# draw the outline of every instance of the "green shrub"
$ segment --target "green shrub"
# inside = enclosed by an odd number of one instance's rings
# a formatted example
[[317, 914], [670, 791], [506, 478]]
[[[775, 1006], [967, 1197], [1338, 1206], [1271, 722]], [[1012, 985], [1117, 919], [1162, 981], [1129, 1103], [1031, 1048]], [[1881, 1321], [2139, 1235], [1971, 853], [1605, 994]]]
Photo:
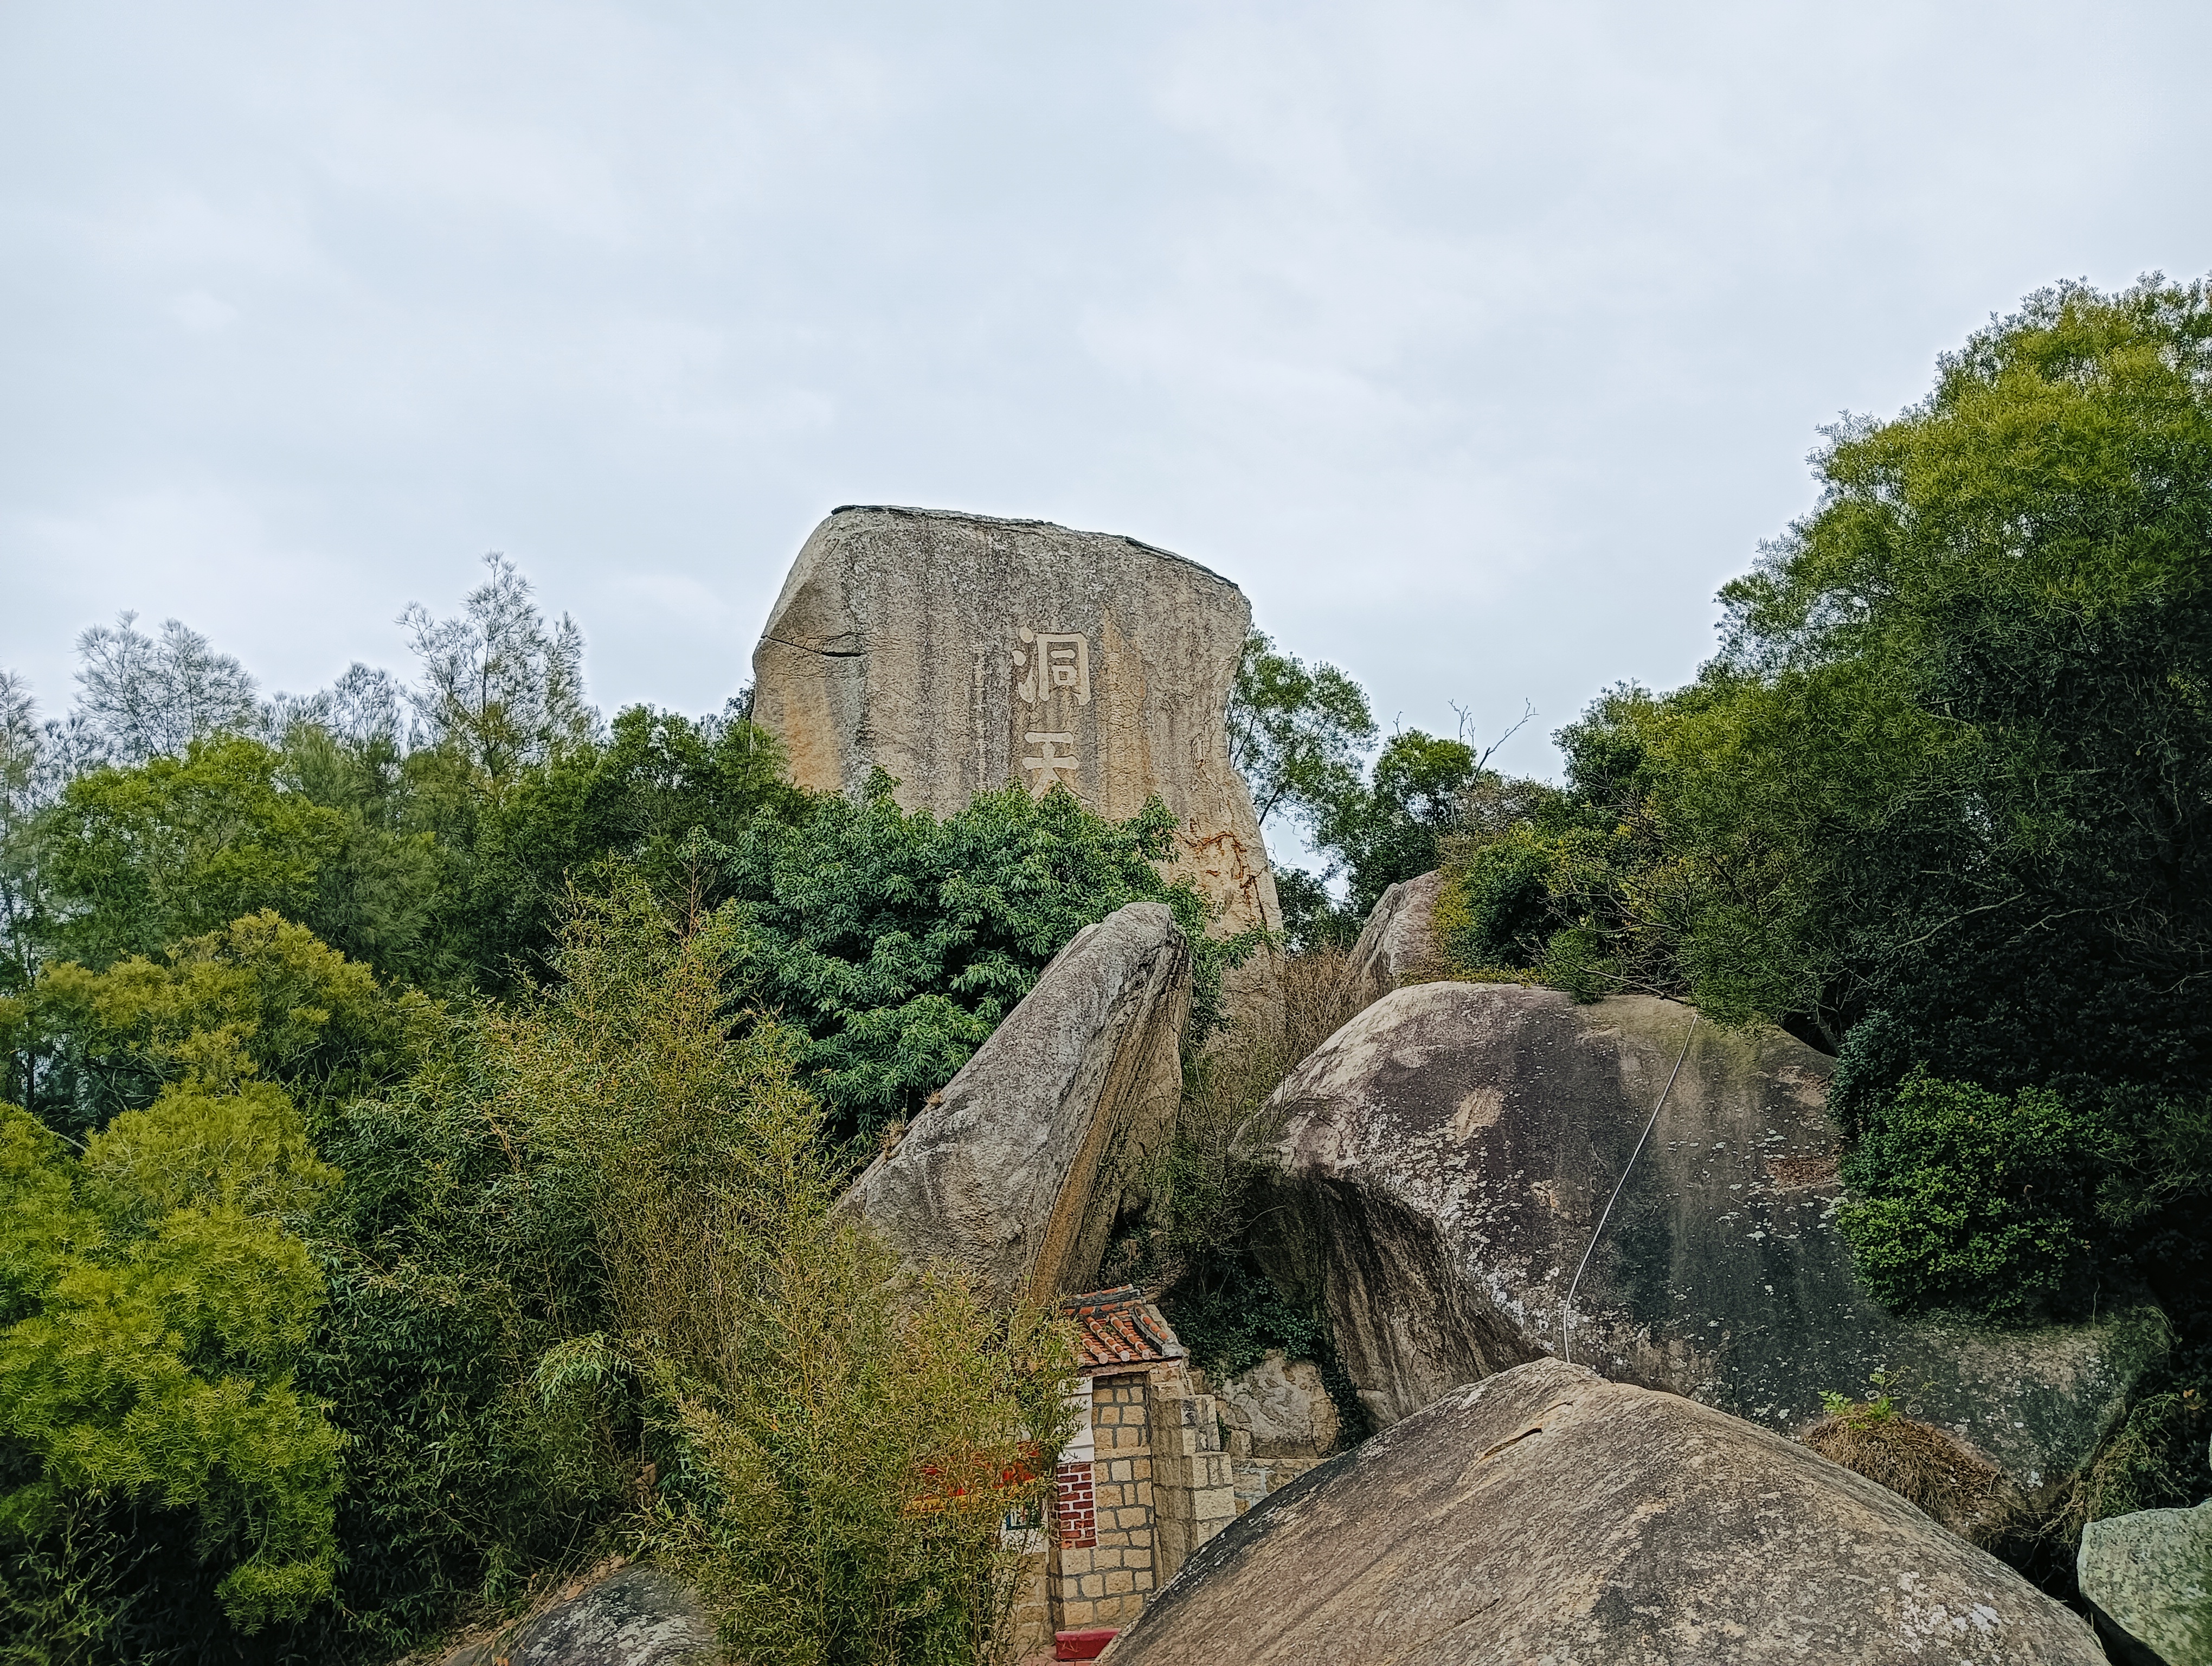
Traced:
[[2212, 1467], [2208, 1467], [2208, 1437], [2212, 1435], [2212, 1398], [2203, 1385], [2186, 1384], [2170, 1377], [2139, 1398], [2100, 1451], [2081, 1481], [2076, 1515], [2081, 1523], [2150, 1509], [2190, 1507], [2212, 1497]]
[[1175, 820], [1155, 799], [1139, 816], [1116, 824], [1094, 815], [1063, 789], [1036, 799], [1018, 787], [982, 794], [953, 817], [902, 812], [890, 794], [895, 783], [879, 771], [864, 802], [823, 797], [797, 825], [759, 821], [733, 843], [697, 847], [714, 860], [739, 929], [738, 954], [747, 996], [804, 1033], [803, 1076], [830, 1109], [830, 1133], [842, 1140], [909, 1116], [962, 1066], [1076, 932], [1131, 901], [1158, 900], [1170, 907], [1194, 947], [1194, 1036], [1203, 1036], [1217, 1019], [1223, 970], [1254, 945], [1250, 934], [1229, 943], [1206, 936], [1207, 908], [1190, 879], [1166, 880], [1155, 865], [1173, 860]]
[[1347, 1432], [1365, 1429], [1366, 1414], [1334, 1354], [1327, 1318], [1312, 1292], [1286, 1293], [1264, 1274], [1250, 1252], [1255, 1227], [1267, 1206], [1265, 1194], [1270, 1173], [1261, 1152], [1278, 1131], [1266, 1103], [1286, 1075], [1358, 1011], [1344, 948], [1325, 943], [1279, 960], [1273, 986], [1280, 1001], [1248, 1000], [1212, 1044], [1188, 1056], [1175, 1133], [1146, 1180], [1149, 1206], [1109, 1246], [1101, 1281], [1161, 1288], [1160, 1305], [1194, 1363], [1209, 1371], [1232, 1376], [1279, 1347], [1290, 1359], [1317, 1362]]
[[1437, 902], [1436, 921], [1437, 949], [1448, 965], [1464, 971], [1532, 967], [1542, 958], [1547, 942], [1557, 927], [1548, 881], [1556, 866], [1556, 854], [1526, 825], [1510, 828], [1494, 839], [1447, 847], [1444, 883]]
[[[572, 896], [547, 990], [522, 1002], [462, 1011], [447, 1043], [400, 1090], [351, 1108], [331, 1137], [349, 1181], [323, 1225], [333, 1316], [315, 1367], [354, 1443], [354, 1483], [341, 1516], [350, 1649], [406, 1645], [471, 1602], [498, 1606], [623, 1536], [697, 1573], [751, 1660], [973, 1659], [1009, 1578], [996, 1536], [1000, 1509], [921, 1509], [944, 1476], [1014, 1462], [1032, 1441], [1053, 1444], [1066, 1344], [1032, 1314], [1009, 1331], [964, 1288], [934, 1278], [887, 1293], [891, 1260], [871, 1235], [832, 1212], [840, 1164], [799, 1077], [805, 1037], [729, 1003], [747, 936], [734, 911], [671, 917], [637, 875], [615, 873], [604, 896]], [[1047, 1470], [998, 1491], [1006, 1505], [1032, 1501]]]
[[2028, 1316], [2060, 1291], [2087, 1245], [2080, 1221], [2088, 1212], [2081, 1157], [2087, 1132], [2080, 1118], [2057, 1092], [2030, 1087], [2009, 1097], [1917, 1073], [1905, 1083], [1845, 1161], [1843, 1175], [1853, 1193], [1839, 1211], [1839, 1225], [1857, 1254], [1861, 1273], [1879, 1300], [1902, 1311], [1955, 1306], [2002, 1316]]

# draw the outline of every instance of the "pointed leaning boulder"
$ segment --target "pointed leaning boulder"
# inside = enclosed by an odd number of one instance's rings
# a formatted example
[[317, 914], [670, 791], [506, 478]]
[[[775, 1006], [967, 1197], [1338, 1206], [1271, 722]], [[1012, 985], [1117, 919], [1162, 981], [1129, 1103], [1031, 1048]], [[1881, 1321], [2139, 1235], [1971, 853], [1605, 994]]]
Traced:
[[911, 1122], [896, 1146], [871, 1164], [846, 1197], [909, 1260], [946, 1260], [980, 1278], [1004, 1301], [1025, 1293], [1043, 1300], [1092, 1286], [1114, 1220], [1134, 1199], [1147, 1157], [1170, 1131], [1181, 1084], [1180, 1040], [1191, 996], [1190, 947], [1163, 903], [1133, 903], [1076, 935], [957, 1075]]

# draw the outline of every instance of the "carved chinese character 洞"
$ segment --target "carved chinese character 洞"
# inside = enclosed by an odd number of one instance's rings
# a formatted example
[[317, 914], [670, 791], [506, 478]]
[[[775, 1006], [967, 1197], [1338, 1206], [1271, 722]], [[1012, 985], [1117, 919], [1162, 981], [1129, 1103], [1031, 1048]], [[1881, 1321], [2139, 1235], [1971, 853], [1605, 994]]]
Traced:
[[1015, 690], [1024, 703], [1037, 703], [1064, 690], [1072, 694], [1079, 705], [1089, 705], [1091, 696], [1087, 636], [1072, 633], [1036, 633], [1025, 629], [1019, 633], [1026, 649], [1014, 652], [1015, 668], [1025, 671]]
[[1069, 778], [1066, 783], [1072, 792], [1074, 788], [1073, 776], [1079, 762], [1071, 754], [1060, 754], [1055, 750], [1059, 745], [1073, 746], [1075, 739], [1072, 733], [1024, 732], [1025, 743], [1039, 747], [1039, 754], [1021, 758], [1022, 767], [1031, 774], [1030, 790], [1035, 797], [1042, 798], [1060, 779], [1060, 772], [1066, 771]]

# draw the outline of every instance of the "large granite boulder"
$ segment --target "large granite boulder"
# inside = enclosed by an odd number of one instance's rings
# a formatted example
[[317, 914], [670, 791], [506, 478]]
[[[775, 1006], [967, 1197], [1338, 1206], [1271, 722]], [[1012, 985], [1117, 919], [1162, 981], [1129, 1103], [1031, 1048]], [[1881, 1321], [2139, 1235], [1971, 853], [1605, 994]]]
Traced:
[[1368, 1006], [1412, 980], [1436, 975], [1441, 969], [1432, 920], [1443, 879], [1440, 870], [1392, 885], [1383, 891], [1347, 958], [1346, 976], [1358, 1006]]
[[799, 786], [856, 794], [878, 765], [896, 778], [901, 806], [953, 814], [980, 793], [1018, 781], [1038, 793], [1064, 784], [1095, 812], [1117, 820], [1134, 815], [1157, 793], [1181, 823], [1179, 866], [1223, 906], [1222, 931], [1281, 924], [1273, 883], [1249, 795], [1229, 757], [1224, 715], [1250, 612], [1238, 587], [1191, 561], [1121, 536], [1077, 532], [1044, 522], [894, 508], [842, 508], [808, 538], [783, 586], [754, 657], [754, 718], [781, 739]]
[[[2010, 1333], [1961, 1323], [1902, 1323], [1865, 1292], [1836, 1224], [1838, 1140], [1824, 1110], [1829, 1060], [1779, 1031], [1727, 1031], [1664, 1000], [1626, 996], [1579, 1006], [1559, 992], [1514, 985], [1431, 982], [1392, 993], [1346, 1025], [1290, 1074], [1270, 1104], [1279, 1127], [1279, 1207], [1263, 1216], [1262, 1250], [1278, 1277], [1324, 1294], [1340, 1356], [1379, 1427], [1410, 1414], [1449, 1388], [1550, 1353], [1593, 1365], [1612, 1378], [1684, 1395], [1782, 1431], [1818, 1417], [1823, 1389], [1857, 1395], [1880, 1371], [1916, 1416], [1965, 1440], [2029, 1487], [2084, 1462], [2168, 1336], [2154, 1309], [2125, 1310], [2095, 1325]], [[1630, 1159], [1678, 1061], [1680, 1067], [1640, 1158]], [[1628, 1173], [1601, 1236], [1592, 1238], [1622, 1172]]]
[[2136, 1666], [2212, 1666], [2212, 1500], [2191, 1509], [2166, 1509], [2135, 1512], [2089, 1523], [2084, 1531], [2075, 1565], [2081, 1593], [2094, 1606], [2114, 1659]]
[[2104, 1657], [2087, 1624], [1892, 1493], [1765, 1430], [1674, 1395], [1605, 1381], [1586, 1369], [1546, 1359], [1458, 1389], [1276, 1493], [1200, 1549], [1111, 1650], [1114, 1666], [1241, 1666], [1254, 1661], [1362, 1665], [1711, 1666], [1711, 1663], [1819, 1662], [1824, 1666], [2098, 1666]]
[[465, 1645], [445, 1655], [439, 1666], [702, 1666], [721, 1658], [714, 1625], [690, 1587], [658, 1569], [633, 1566], [571, 1588], [523, 1620], [483, 1640]]
[[1180, 1039], [1190, 999], [1190, 947], [1163, 903], [1133, 903], [1076, 934], [969, 1061], [855, 1182], [844, 1203], [865, 1214], [908, 1258], [949, 1260], [977, 1276], [1005, 1300], [1026, 1292], [1042, 1299], [1091, 1286], [1115, 1218], [1139, 1197], [1148, 1157], [1170, 1133], [1181, 1085]]

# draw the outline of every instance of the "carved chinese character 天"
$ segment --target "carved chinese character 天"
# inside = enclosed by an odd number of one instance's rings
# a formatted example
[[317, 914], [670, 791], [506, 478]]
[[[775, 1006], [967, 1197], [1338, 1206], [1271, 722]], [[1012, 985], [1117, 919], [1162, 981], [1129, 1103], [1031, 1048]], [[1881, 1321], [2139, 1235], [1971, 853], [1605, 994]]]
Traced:
[[1086, 635], [1073, 633], [1040, 633], [1024, 629], [1018, 633], [1026, 648], [1014, 652], [1014, 666], [1025, 672], [1015, 692], [1024, 703], [1038, 703], [1063, 690], [1072, 694], [1079, 705], [1088, 706], [1091, 695]]
[[1022, 767], [1031, 774], [1030, 789], [1034, 797], [1042, 798], [1060, 779], [1060, 772], [1066, 772], [1070, 779], [1065, 783], [1074, 791], [1073, 775], [1079, 766], [1073, 754], [1060, 754], [1055, 749], [1060, 745], [1073, 746], [1075, 739], [1072, 733], [1024, 732], [1025, 743], [1039, 747], [1039, 754], [1021, 758]]

